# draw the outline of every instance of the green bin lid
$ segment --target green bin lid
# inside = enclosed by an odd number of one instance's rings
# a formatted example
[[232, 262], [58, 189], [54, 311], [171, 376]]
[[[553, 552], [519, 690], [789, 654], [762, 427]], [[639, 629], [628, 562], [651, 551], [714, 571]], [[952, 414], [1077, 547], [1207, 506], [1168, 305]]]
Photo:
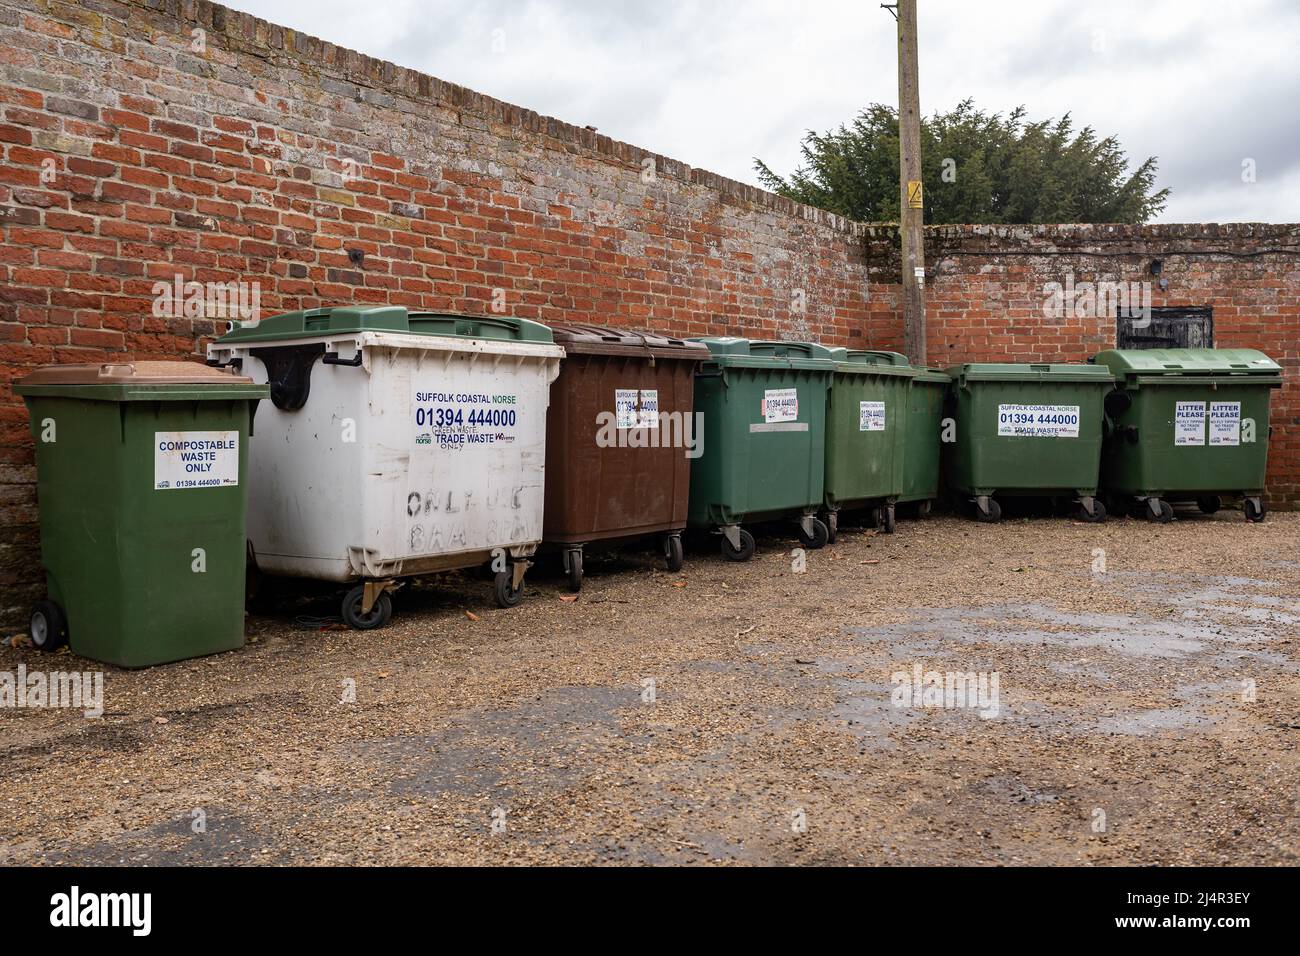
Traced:
[[237, 374], [231, 369], [221, 369], [186, 361], [121, 361], [112, 363], [47, 365], [36, 369], [13, 385], [15, 393], [23, 396], [87, 398], [106, 401], [259, 399], [269, 397], [269, 386], [255, 384], [250, 377]]
[[708, 359], [709, 353], [705, 345], [697, 341], [674, 337], [667, 333], [578, 324], [550, 325], [555, 341], [571, 354], [595, 354], [632, 357], [649, 357], [698, 362]]
[[1281, 367], [1264, 353], [1251, 349], [1125, 349], [1103, 351], [1095, 356], [1094, 362], [1109, 369], [1117, 378], [1126, 379], [1138, 376], [1148, 379], [1167, 377], [1174, 379], [1187, 376], [1212, 377], [1246, 377], [1261, 384], [1281, 383]]
[[1087, 383], [1104, 385], [1113, 383], [1113, 377], [1108, 368], [1087, 364], [1053, 363], [968, 363], [950, 367], [948, 371], [952, 379], [959, 382], [1018, 382], [1035, 381], [1069, 383]]
[[400, 306], [348, 307], [328, 307], [292, 312], [269, 317], [255, 324], [237, 326], [217, 340], [222, 345], [318, 338], [327, 335], [377, 331], [458, 337], [469, 339], [553, 343], [551, 330], [539, 323], [520, 318], [412, 311]]
[[791, 368], [831, 372], [835, 367], [833, 350], [817, 343], [786, 341], [769, 341], [730, 337], [705, 337], [691, 340], [703, 343], [709, 349], [711, 361], [723, 367], [778, 368]]

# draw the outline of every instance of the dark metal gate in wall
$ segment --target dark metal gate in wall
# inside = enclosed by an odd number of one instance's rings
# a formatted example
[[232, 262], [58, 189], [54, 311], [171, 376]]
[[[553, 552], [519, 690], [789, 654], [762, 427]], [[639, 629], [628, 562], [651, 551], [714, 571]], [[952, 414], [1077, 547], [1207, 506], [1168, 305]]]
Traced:
[[1142, 316], [1119, 316], [1117, 320], [1117, 348], [1124, 349], [1213, 348], [1213, 307], [1152, 307], [1149, 325], [1145, 324]]

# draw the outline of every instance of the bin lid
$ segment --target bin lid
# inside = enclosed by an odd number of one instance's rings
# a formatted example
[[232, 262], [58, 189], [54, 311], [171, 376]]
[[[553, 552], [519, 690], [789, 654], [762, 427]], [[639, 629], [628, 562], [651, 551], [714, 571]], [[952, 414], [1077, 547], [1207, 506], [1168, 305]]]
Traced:
[[1095, 365], [1064, 363], [967, 363], [950, 367], [948, 371], [952, 379], [961, 382], [977, 381], [1000, 382], [1014, 382], [1037, 381], [1068, 383], [1087, 383], [1105, 385], [1113, 383], [1113, 376], [1107, 367]]
[[568, 353], [614, 355], [631, 357], [642, 356], [688, 361], [704, 361], [710, 356], [706, 346], [697, 341], [675, 337], [665, 333], [580, 324], [553, 325], [549, 326], [556, 343], [564, 347]]
[[913, 379], [914, 381], [948, 385], [952, 383], [952, 378], [948, 371], [939, 368], [921, 367], [916, 370]]
[[906, 356], [896, 352], [839, 348], [832, 348], [831, 351], [837, 364], [837, 371], [843, 373], [872, 374], [886, 376], [914, 376], [919, 370], [910, 365]]
[[1246, 378], [1253, 383], [1268, 384], [1281, 383], [1281, 366], [1263, 353], [1252, 349], [1126, 349], [1102, 351], [1095, 356], [1096, 365], [1108, 368], [1117, 378], [1126, 379], [1138, 376], [1151, 380], [1166, 378], [1175, 380], [1189, 376]]
[[692, 340], [703, 343], [710, 351], [710, 360], [724, 367], [779, 368], [790, 368], [823, 371], [833, 371], [835, 367], [833, 350], [816, 343], [804, 342], [755, 340], [731, 337], [703, 337]]
[[296, 311], [266, 318], [257, 323], [237, 326], [216, 341], [222, 345], [319, 338], [330, 335], [377, 331], [458, 337], [470, 339], [543, 343], [553, 343], [551, 331], [540, 323], [514, 317], [413, 311], [401, 306], [342, 306]]
[[13, 385], [15, 393], [21, 395], [101, 398], [108, 400], [159, 399], [192, 400], [198, 398], [264, 398], [269, 396], [268, 386], [255, 384], [251, 378], [236, 373], [231, 369], [219, 369], [195, 362], [142, 360], [99, 363], [74, 363], [39, 367]]

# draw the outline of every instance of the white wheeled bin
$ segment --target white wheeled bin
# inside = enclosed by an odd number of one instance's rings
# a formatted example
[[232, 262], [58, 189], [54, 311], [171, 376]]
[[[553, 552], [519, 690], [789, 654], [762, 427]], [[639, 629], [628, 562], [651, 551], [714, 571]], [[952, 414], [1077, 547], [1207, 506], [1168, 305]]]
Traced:
[[250, 461], [248, 530], [251, 560], [259, 573], [355, 583], [343, 601], [344, 622], [359, 630], [380, 627], [392, 616], [390, 592], [403, 577], [490, 564], [495, 573], [495, 597], [502, 607], [517, 605], [523, 594], [523, 576], [542, 537], [546, 418], [550, 388], [564, 353], [545, 326], [523, 319], [413, 312], [401, 306], [324, 308], [288, 313], [234, 328], [208, 348], [208, 363], [235, 366], [256, 382], [270, 385], [271, 403], [262, 402]]

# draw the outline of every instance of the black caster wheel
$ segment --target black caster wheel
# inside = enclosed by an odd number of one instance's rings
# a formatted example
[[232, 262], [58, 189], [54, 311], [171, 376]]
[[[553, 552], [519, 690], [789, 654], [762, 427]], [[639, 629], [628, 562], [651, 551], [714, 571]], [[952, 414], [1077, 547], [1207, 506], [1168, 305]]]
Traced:
[[[584, 572], [583, 561], [583, 553], [581, 549], [568, 550], [565, 555], [565, 569], [569, 589], [575, 593], [581, 590]], [[514, 605], [501, 605], [505, 607]]]
[[1076, 513], [1079, 520], [1088, 523], [1101, 523], [1105, 521], [1108, 513], [1106, 507], [1100, 498], [1094, 498], [1093, 503], [1093, 509], [1091, 513], [1079, 503]]
[[34, 647], [42, 651], [54, 651], [68, 641], [67, 628], [65, 615], [60, 607], [52, 601], [40, 601], [34, 607], [29, 618], [29, 631]]
[[804, 532], [802, 524], [799, 528], [798, 535], [800, 541], [806, 548], [814, 550], [820, 549], [827, 544], [829, 537], [829, 531], [826, 524], [817, 518], [812, 518], [813, 533], [810, 537]]
[[740, 542], [740, 548], [734, 550], [724, 534], [722, 540], [722, 549], [724, 556], [733, 561], [741, 562], [748, 561], [755, 552], [755, 541], [752, 534], [742, 528], [739, 532]]
[[930, 500], [922, 500], [917, 507], [917, 516], [920, 518], [928, 517], [932, 513], [933, 507], [933, 502]]
[[838, 523], [838, 514], [834, 512], [827, 512], [822, 520], [827, 529], [827, 544], [833, 544], [837, 541]]
[[362, 614], [364, 595], [364, 585], [358, 585], [348, 592], [342, 602], [342, 617], [345, 624], [354, 629], [361, 630], [370, 630], [382, 627], [390, 620], [392, 613], [392, 599], [386, 591], [380, 594], [368, 613]]
[[1153, 511], [1150, 502], [1147, 503], [1145, 509], [1147, 520], [1157, 523], [1164, 524], [1172, 522], [1174, 517], [1174, 510], [1172, 505], [1168, 502], [1161, 499], [1156, 499], [1158, 511]]
[[522, 601], [524, 590], [522, 581], [518, 587], [513, 587], [513, 568], [508, 568], [507, 570], [496, 572], [494, 579], [494, 598], [500, 608], [511, 608], [516, 606]]
[[1243, 501], [1243, 509], [1246, 520], [1253, 523], [1261, 522], [1265, 519], [1266, 513], [1266, 506], [1261, 502], [1256, 499], [1248, 498]]
[[1198, 497], [1196, 502], [1199, 510], [1206, 515], [1214, 515], [1222, 508], [1222, 500], [1217, 494]]
[[895, 534], [896, 524], [896, 509], [894, 504], [888, 504], [881, 507], [882, 515], [881, 527], [885, 534]]
[[991, 497], [987, 499], [987, 509], [980, 507], [978, 502], [976, 502], [976, 516], [979, 521], [990, 523], [996, 523], [1000, 521], [1002, 516], [1001, 508], [998, 502]]
[[680, 535], [669, 535], [664, 538], [663, 545], [666, 569], [673, 574], [682, 570], [684, 560], [683, 544]]

